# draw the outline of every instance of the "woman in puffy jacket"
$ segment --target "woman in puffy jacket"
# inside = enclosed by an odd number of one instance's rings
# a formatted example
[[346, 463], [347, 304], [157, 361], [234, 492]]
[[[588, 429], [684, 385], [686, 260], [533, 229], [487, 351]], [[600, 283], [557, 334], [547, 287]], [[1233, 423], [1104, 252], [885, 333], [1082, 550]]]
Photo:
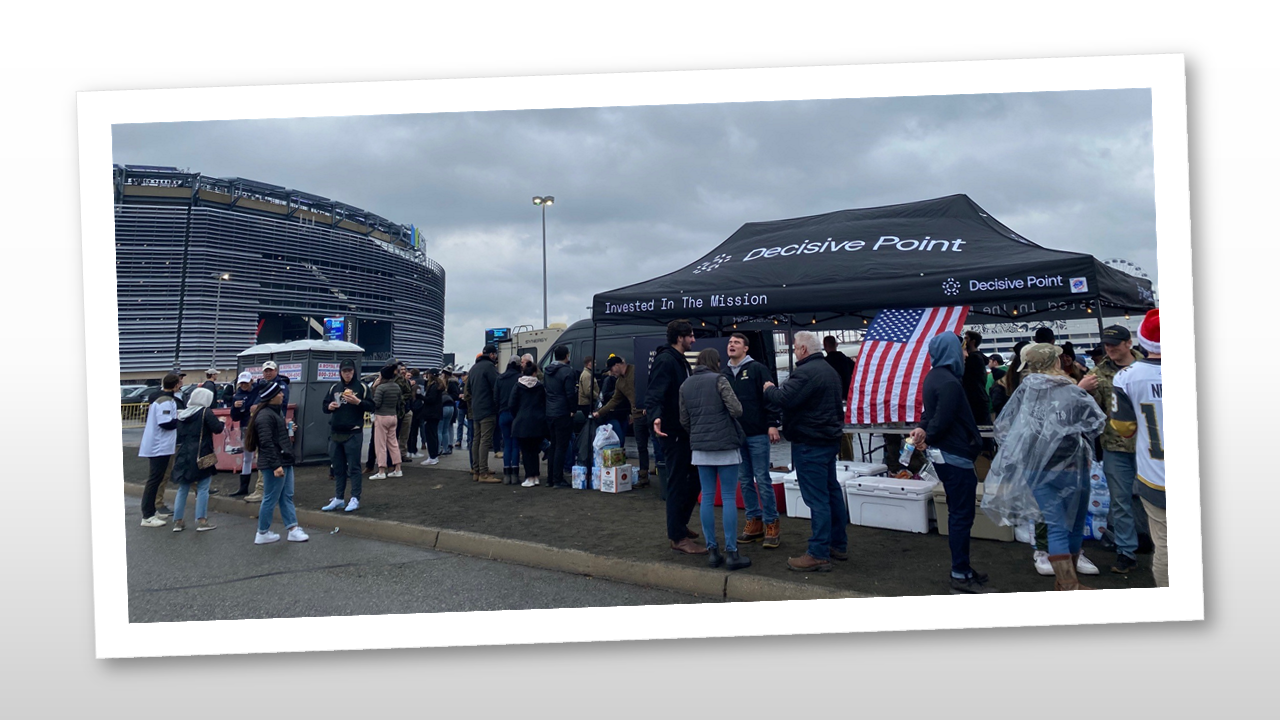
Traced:
[[187, 498], [192, 484], [196, 484], [196, 532], [211, 530], [217, 527], [208, 522], [208, 502], [211, 479], [216, 472], [216, 467], [199, 468], [199, 458], [214, 454], [214, 437], [223, 431], [224, 423], [217, 418], [210, 409], [214, 398], [212, 391], [206, 388], [197, 388], [193, 392], [186, 409], [179, 412], [172, 480], [177, 486], [173, 532], [182, 532], [185, 527], [184, 517]]
[[259, 400], [251, 412], [251, 430], [246, 443], [258, 452], [258, 464], [264, 478], [263, 498], [260, 506], [255, 544], [266, 544], [278, 541], [280, 536], [270, 530], [273, 513], [278, 506], [290, 542], [306, 542], [310, 537], [298, 526], [293, 498], [294, 492], [294, 460], [292, 440], [289, 436], [287, 423], [281, 409], [283, 403], [282, 384], [273, 381], [260, 391]]
[[520, 486], [528, 488], [540, 485], [540, 447], [547, 434], [545, 386], [537, 379], [537, 367], [531, 363], [523, 364], [521, 373], [506, 402], [505, 408], [512, 416], [512, 434], [518, 441], [523, 462], [525, 479]]
[[[720, 358], [716, 349], [706, 349], [699, 354], [692, 374], [681, 385], [679, 391], [679, 409], [681, 425], [688, 430], [692, 452], [690, 464], [697, 466], [702, 490], [700, 517], [708, 551], [708, 564], [714, 568], [724, 565], [729, 571], [751, 566], [750, 558], [739, 556], [737, 549], [737, 516], [736, 495], [741, 457], [739, 449], [744, 443], [737, 420], [742, 414], [742, 406], [727, 378], [720, 371]], [[720, 487], [725, 554], [721, 555], [715, 539], [714, 503], [718, 476]]]

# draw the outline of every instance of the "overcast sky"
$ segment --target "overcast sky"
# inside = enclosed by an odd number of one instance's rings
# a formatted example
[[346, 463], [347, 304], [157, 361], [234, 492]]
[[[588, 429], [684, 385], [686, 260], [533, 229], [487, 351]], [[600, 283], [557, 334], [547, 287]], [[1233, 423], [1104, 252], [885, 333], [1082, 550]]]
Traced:
[[485, 327], [541, 326], [541, 211], [530, 202], [533, 195], [555, 195], [555, 205], [546, 211], [550, 320], [569, 323], [588, 317], [591, 295], [673, 271], [705, 254], [744, 224], [964, 193], [1014, 231], [1042, 246], [1131, 261], [1157, 282], [1151, 103], [1148, 90], [1092, 91], [553, 110], [117, 125], [112, 136], [114, 163], [176, 166], [214, 176], [251, 178], [328, 197], [422, 229], [428, 237], [427, 253], [447, 270], [445, 350], [467, 358], [479, 351]]

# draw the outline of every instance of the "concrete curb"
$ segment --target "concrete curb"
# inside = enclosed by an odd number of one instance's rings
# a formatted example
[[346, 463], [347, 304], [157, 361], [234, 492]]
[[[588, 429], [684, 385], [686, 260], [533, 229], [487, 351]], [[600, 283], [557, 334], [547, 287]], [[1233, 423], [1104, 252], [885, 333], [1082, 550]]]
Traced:
[[[873, 597], [869, 594], [784, 581], [753, 575], [604, 556], [582, 551], [464, 531], [440, 529], [337, 512], [333, 513], [298, 509], [297, 513], [300, 525], [322, 530], [335, 520], [345, 534], [456, 554], [664, 589], [705, 597], [712, 597], [736, 601], [767, 601]], [[216, 495], [209, 498], [210, 511], [255, 518], [258, 505]], [[143, 486], [124, 482], [126, 495], [141, 497]], [[165, 496], [172, 499], [175, 493], [171, 490]]]

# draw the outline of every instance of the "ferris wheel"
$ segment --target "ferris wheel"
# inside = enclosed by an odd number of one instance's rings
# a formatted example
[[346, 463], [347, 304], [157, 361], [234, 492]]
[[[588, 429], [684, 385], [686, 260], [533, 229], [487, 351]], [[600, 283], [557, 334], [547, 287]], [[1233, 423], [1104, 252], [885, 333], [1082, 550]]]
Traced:
[[[1111, 258], [1103, 261], [1104, 265], [1137, 278], [1144, 279], [1150, 281], [1150, 276], [1140, 267], [1128, 260], [1121, 258]], [[1152, 289], [1158, 304], [1158, 291], [1153, 283]]]

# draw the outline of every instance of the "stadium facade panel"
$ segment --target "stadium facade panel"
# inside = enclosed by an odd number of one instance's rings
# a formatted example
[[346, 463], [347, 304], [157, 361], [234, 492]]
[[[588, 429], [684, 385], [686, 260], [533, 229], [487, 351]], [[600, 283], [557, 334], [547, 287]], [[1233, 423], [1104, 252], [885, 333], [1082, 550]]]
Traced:
[[324, 317], [345, 317], [347, 339], [365, 347], [365, 370], [377, 368], [393, 357], [414, 366], [439, 366], [443, 359], [445, 271], [425, 254], [422, 232], [348, 205], [303, 192], [240, 178], [213, 178], [172, 168], [114, 166], [117, 295], [122, 379], [156, 378], [176, 366], [190, 373], [213, 365], [227, 374], [236, 367], [236, 353], [255, 344], [324, 337]]

